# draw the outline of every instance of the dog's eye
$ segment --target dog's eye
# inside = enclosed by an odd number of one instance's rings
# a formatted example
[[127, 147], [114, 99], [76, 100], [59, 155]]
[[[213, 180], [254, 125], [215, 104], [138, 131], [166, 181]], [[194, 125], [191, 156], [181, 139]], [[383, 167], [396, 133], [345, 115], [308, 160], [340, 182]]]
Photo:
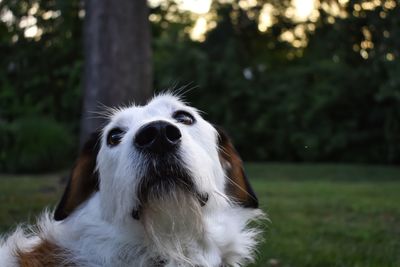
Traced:
[[107, 145], [112, 146], [118, 145], [120, 142], [123, 136], [124, 131], [119, 128], [114, 128], [108, 133], [107, 138]]
[[185, 111], [180, 110], [175, 112], [174, 113], [172, 116], [177, 122], [187, 125], [191, 125], [195, 122], [195, 118], [189, 113]]

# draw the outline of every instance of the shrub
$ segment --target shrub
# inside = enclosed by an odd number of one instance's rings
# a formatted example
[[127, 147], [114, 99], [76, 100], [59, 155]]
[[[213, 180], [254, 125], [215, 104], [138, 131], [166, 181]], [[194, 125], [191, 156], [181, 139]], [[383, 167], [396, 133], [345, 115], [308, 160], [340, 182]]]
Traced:
[[65, 126], [51, 119], [42, 117], [30, 117], [16, 120], [10, 123], [4, 122], [0, 122], [0, 140], [1, 144], [0, 151], [0, 172], [39, 172], [56, 170], [64, 167], [71, 161], [73, 153], [75, 149], [75, 138]]

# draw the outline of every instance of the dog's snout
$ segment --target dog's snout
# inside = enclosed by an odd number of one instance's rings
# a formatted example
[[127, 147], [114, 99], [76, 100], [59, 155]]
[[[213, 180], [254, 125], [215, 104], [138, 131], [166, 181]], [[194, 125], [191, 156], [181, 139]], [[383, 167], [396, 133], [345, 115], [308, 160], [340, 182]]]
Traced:
[[139, 129], [135, 137], [134, 141], [134, 145], [138, 148], [147, 150], [152, 152], [159, 153], [167, 152], [173, 149], [180, 143], [181, 137], [181, 133], [179, 129], [171, 123], [164, 121], [154, 121], [143, 126]]

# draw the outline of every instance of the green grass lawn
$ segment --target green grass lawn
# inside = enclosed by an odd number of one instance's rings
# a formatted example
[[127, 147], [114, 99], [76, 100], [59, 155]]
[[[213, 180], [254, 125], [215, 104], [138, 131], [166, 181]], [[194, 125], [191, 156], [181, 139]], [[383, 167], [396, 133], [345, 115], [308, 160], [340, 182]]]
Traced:
[[1, 175], [0, 178], [0, 234], [15, 227], [18, 223], [35, 222], [35, 216], [39, 214], [46, 207], [53, 209], [62, 193], [62, 186], [60, 183], [61, 177], [57, 175], [27, 176], [19, 176], [15, 177], [7, 175], [5, 176]]
[[[400, 267], [400, 168], [373, 166], [349, 165], [305, 165], [283, 164], [247, 164], [247, 172], [259, 197], [261, 206], [268, 214], [271, 222], [265, 224], [265, 241], [259, 249], [258, 263], [252, 266], [262, 267], [275, 266], [317, 266], [321, 267], [340, 266], [380, 267], [393, 266]], [[16, 222], [25, 222], [31, 219], [46, 206], [54, 206], [61, 192], [58, 176], [50, 175], [43, 177], [22, 177], [0, 176], [0, 232], [15, 226]]]

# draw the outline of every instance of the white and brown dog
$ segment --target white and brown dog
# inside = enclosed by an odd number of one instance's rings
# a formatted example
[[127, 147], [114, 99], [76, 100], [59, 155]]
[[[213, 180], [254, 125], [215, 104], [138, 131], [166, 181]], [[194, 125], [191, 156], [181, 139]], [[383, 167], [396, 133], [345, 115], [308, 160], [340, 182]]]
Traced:
[[113, 110], [108, 123], [100, 133], [94, 134], [86, 144], [77, 161], [61, 201], [53, 214], [46, 212], [39, 221], [36, 228], [28, 230], [20, 228], [7, 238], [0, 242], [0, 266], [5, 267], [21, 266], [25, 267], [88, 266], [202, 266], [206, 267], [241, 266], [253, 260], [260, 231], [249, 226], [249, 222], [263, 216], [256, 197], [244, 173], [242, 163], [230, 140], [223, 131], [204, 120], [195, 109], [184, 104], [179, 98], [168, 93], [156, 97], [145, 106], [132, 106]]

